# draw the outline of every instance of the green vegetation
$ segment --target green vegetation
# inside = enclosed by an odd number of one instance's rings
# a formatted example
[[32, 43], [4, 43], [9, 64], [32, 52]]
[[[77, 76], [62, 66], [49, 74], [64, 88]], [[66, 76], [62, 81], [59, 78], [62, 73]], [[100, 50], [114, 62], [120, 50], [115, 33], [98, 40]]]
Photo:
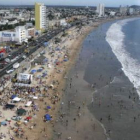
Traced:
[[61, 39], [56, 37], [55, 39], [55, 43], [60, 43], [61, 41]]
[[67, 32], [63, 32], [62, 37], [64, 37], [68, 35], [68, 33]]
[[8, 25], [8, 23], [5, 25], [1, 25], [0, 27], [0, 31], [6, 30], [10, 30], [15, 28], [17, 26], [23, 26], [27, 23], [24, 21], [19, 22], [21, 23], [17, 23], [13, 25]]

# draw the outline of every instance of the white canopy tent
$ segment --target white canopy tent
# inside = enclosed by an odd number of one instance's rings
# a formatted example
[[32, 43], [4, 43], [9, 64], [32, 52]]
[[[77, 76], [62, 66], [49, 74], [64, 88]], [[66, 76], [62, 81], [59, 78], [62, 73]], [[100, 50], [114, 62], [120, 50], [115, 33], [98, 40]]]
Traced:
[[17, 79], [20, 81], [27, 81], [31, 80], [32, 82], [33, 77], [34, 76], [30, 74], [20, 73], [19, 74]]
[[19, 83], [15, 83], [14, 86], [23, 87], [30, 87], [30, 85], [29, 84]]
[[16, 97], [12, 100], [17, 102], [21, 101], [21, 98]]
[[34, 96], [33, 99], [36, 100], [39, 98], [36, 96]]
[[39, 99], [38, 98], [38, 97], [33, 95], [29, 95], [29, 97], [35, 100]]
[[25, 107], [29, 107], [32, 103], [32, 101], [28, 101], [25, 105]]

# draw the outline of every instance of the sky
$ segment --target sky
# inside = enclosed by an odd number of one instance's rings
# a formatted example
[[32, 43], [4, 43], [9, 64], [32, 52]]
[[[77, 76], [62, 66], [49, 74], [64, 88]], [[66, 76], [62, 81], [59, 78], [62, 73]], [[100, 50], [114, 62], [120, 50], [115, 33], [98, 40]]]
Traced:
[[84, 6], [96, 6], [100, 3], [106, 4], [104, 5], [106, 6], [110, 6], [117, 7], [121, 5], [123, 6], [130, 5], [140, 5], [140, 0], [0, 0], [0, 5], [32, 5], [36, 2], [40, 2], [45, 4], [46, 5], [76, 5], [77, 7], [77, 5], [81, 6], [79, 5]]

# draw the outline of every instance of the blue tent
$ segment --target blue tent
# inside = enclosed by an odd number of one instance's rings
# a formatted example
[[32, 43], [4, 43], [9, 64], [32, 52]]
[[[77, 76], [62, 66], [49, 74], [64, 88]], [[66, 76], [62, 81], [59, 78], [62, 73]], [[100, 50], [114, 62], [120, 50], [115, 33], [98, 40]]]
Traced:
[[66, 58], [62, 61], [67, 62], [68, 60], [68, 58]]
[[44, 68], [41, 68], [37, 69], [37, 72], [41, 72], [43, 69]]
[[41, 75], [38, 75], [37, 78], [40, 79], [41, 77]]
[[33, 74], [37, 72], [37, 70], [31, 70], [32, 75]]
[[47, 109], [51, 109], [51, 107], [49, 106], [47, 106]]
[[60, 51], [60, 48], [58, 47], [54, 49], [57, 51]]
[[47, 114], [43, 117], [45, 117], [46, 121], [50, 121], [51, 120], [51, 116], [48, 114]]
[[55, 63], [59, 62], [58, 58], [57, 60], [56, 58], [54, 62]]
[[46, 57], [43, 61], [44, 63], [49, 61], [48, 60]]
[[13, 95], [12, 94], [11, 99], [13, 99], [18, 96], [15, 95]]
[[48, 46], [49, 43], [48, 42], [44, 42], [44, 45], [45, 47]]
[[43, 73], [42, 76], [43, 77], [47, 76], [47, 72], [45, 73]]
[[5, 121], [1, 122], [1, 125], [6, 125], [7, 123], [8, 122]]
[[34, 88], [31, 89], [32, 92], [36, 92], [36, 89]]

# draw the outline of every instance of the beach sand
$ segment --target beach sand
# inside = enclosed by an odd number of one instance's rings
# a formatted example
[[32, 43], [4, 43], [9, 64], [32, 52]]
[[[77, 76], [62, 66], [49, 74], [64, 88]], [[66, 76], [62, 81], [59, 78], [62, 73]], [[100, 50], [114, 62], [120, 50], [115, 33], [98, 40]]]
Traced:
[[[65, 79], [67, 78], [64, 78], [65, 76], [68, 72], [71, 67], [74, 63], [78, 53], [79, 53], [80, 47], [83, 41], [83, 40], [91, 30], [99, 24], [100, 23], [95, 23], [94, 26], [87, 26], [82, 28], [80, 32], [76, 32], [76, 29], [71, 30], [72, 34], [74, 37], [73, 39], [67, 39], [65, 43], [60, 45], [65, 45], [69, 51], [68, 52], [69, 57], [69, 61], [64, 63], [57, 67], [57, 69], [54, 69], [47, 80], [48, 85], [53, 81], [51, 80], [59, 81], [59, 86], [57, 87], [57, 91], [49, 90], [48, 93], [53, 95], [57, 95], [56, 94], [60, 97], [60, 101], [62, 96], [63, 98], [63, 91], [65, 84]], [[57, 120], [57, 115], [56, 115], [58, 111], [60, 103], [59, 102], [54, 105], [46, 98], [44, 98], [44, 101], [37, 101], [38, 104], [40, 109], [39, 112], [36, 113], [37, 117], [31, 121], [29, 126], [30, 126], [35, 123], [36, 123], [36, 127], [31, 130], [30, 131], [29, 127], [25, 127], [25, 136], [29, 139], [36, 140], [40, 139], [39, 140], [47, 139], [45, 138], [51, 139], [52, 135], [52, 129], [55, 124], [55, 120]], [[53, 116], [53, 121], [45, 123], [43, 120], [43, 116], [46, 114], [45, 107], [45, 102], [51, 106], [52, 108], [51, 110], [47, 112]], [[62, 71], [60, 72], [62, 73], [57, 73], [58, 70]]]
[[[40, 101], [38, 101], [38, 102], [40, 109], [38, 113], [37, 114], [37, 118], [33, 120], [33, 121], [29, 123], [31, 124], [35, 122], [36, 122], [37, 125], [36, 126], [34, 129], [30, 130], [27, 128], [25, 131], [25, 135], [26, 135], [28, 139], [36, 140], [40, 139], [39, 140], [47, 139], [45, 138], [51, 139], [53, 131], [53, 126], [55, 127], [56, 120], [58, 120], [58, 110], [61, 106], [61, 101], [55, 105], [52, 105], [52, 104], [49, 100], [44, 98], [44, 102]], [[57, 88], [57, 93], [58, 95], [59, 93], [60, 101], [65, 95], [64, 96], [63, 91], [65, 84], [65, 80], [68, 78], [64, 78], [68, 73], [71, 67], [73, 66], [78, 55], [80, 50], [80, 46], [82, 45], [83, 41], [85, 38], [89, 33], [91, 31], [99, 25], [98, 21], [97, 23], [93, 23], [95, 24], [91, 26], [82, 27], [84, 28], [77, 34], [78, 33], [73, 33], [74, 37], [75, 35], [74, 39], [70, 40], [67, 40], [65, 44], [68, 44], [66, 45], [69, 49], [69, 61], [58, 66], [58, 69], [62, 71], [61, 75], [57, 73], [56, 70], [54, 70], [48, 80], [47, 79], [48, 83], [52, 81], [52, 79], [56, 81], [56, 80], [60, 81], [59, 84], [59, 86]], [[45, 104], [44, 106], [45, 101], [46, 103], [52, 106], [52, 108], [48, 113], [52, 115], [54, 121], [44, 123], [43, 119], [42, 119], [46, 112], [43, 108], [45, 108]], [[102, 131], [101, 130], [102, 128], [100, 126], [96, 125], [96, 130], [98, 130], [98, 133]], [[49, 93], [50, 94], [56, 94], [54, 91], [50, 90]], [[88, 121], [84, 123], [87, 124], [87, 127], [91, 122], [89, 121]], [[90, 119], [92, 122], [92, 117], [91, 115]], [[85, 111], [89, 111], [87, 110], [85, 109]], [[78, 126], [81, 127], [83, 126]], [[98, 129], [99, 126], [99, 131]], [[86, 115], [85, 117], [87, 117]], [[87, 120], [89, 120], [88, 118]], [[93, 127], [92, 125], [91, 127]], [[67, 134], [66, 132], [65, 134]]]

